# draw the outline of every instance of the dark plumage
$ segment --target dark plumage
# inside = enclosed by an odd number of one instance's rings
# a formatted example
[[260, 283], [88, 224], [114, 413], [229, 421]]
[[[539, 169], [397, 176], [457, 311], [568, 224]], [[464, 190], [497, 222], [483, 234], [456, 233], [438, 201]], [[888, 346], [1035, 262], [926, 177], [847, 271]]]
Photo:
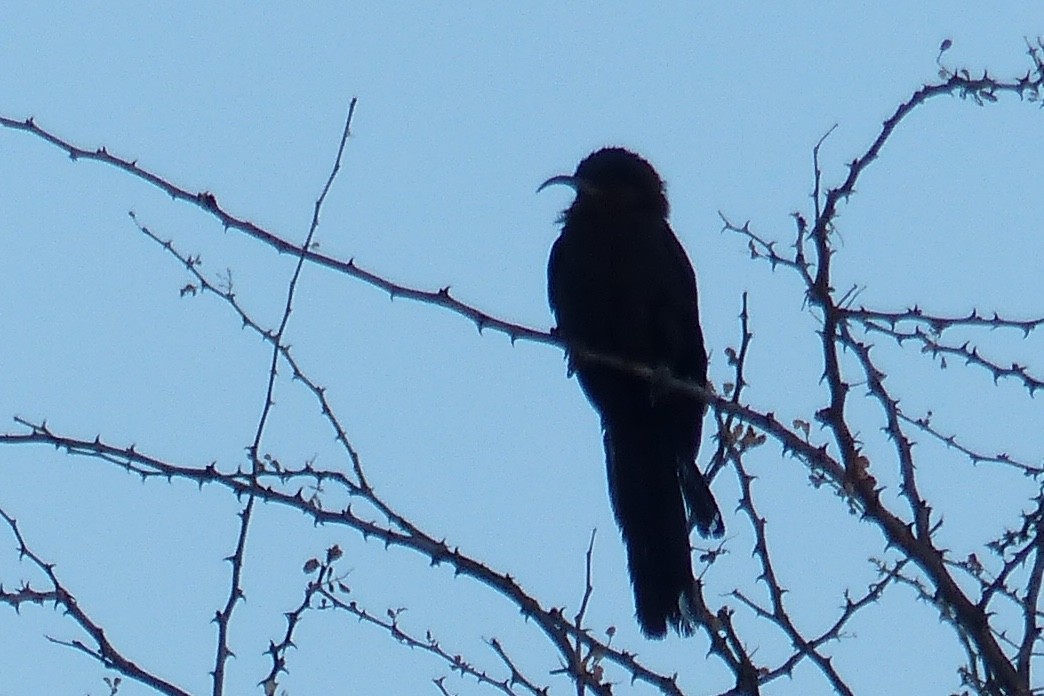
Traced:
[[554, 176], [542, 185], [567, 184], [576, 190], [576, 198], [562, 216], [562, 232], [552, 248], [548, 269], [549, 301], [558, 323], [557, 334], [570, 346], [569, 365], [602, 420], [611, 504], [625, 542], [639, 625], [648, 637], [663, 638], [669, 625], [682, 634], [692, 633], [691, 611], [694, 582], [689, 541], [690, 522], [705, 536], [721, 536], [725, 529], [715, 500], [695, 462], [706, 405], [691, 396], [609, 366], [583, 360], [578, 348], [658, 369], [666, 368], [676, 377], [706, 385], [707, 360], [699, 321], [696, 279], [689, 260], [667, 222], [668, 205], [660, 176], [644, 159], [622, 148], [607, 148], [595, 152], [581, 162], [573, 175]]

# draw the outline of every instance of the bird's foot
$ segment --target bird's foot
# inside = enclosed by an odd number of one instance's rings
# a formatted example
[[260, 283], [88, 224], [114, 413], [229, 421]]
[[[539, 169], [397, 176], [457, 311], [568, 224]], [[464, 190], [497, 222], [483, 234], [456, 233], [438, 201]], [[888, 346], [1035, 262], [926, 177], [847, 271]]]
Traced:
[[650, 381], [650, 388], [649, 392], [650, 402], [655, 402], [658, 398], [674, 389], [673, 382], [677, 378], [667, 365], [662, 364], [652, 367], [652, 375]]

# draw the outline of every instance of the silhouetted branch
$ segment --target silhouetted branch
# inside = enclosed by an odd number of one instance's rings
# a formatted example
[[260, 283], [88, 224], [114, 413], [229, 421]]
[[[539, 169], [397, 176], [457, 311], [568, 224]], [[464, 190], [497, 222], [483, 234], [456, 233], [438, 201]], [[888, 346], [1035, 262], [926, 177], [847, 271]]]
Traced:
[[228, 643], [228, 636], [232, 615], [236, 604], [244, 598], [242, 587], [242, 576], [244, 567], [246, 542], [255, 500], [251, 495], [246, 504], [239, 513], [240, 523], [235, 550], [232, 555], [224, 559], [230, 563], [231, 571], [229, 592], [223, 607], [215, 612], [214, 622], [218, 630], [214, 669], [212, 673], [214, 696], [220, 696], [224, 693], [225, 677], [225, 668], [227, 661], [234, 653]]
[[[514, 687], [518, 685], [539, 696], [548, 693], [547, 689], [538, 689], [516, 669], [499, 644], [492, 645], [494, 652], [511, 668], [511, 675], [503, 679], [498, 679], [470, 663], [462, 655], [445, 650], [430, 630], [421, 639], [403, 628], [399, 620], [405, 609], [389, 609], [384, 619], [361, 607], [357, 601], [346, 599], [350, 591], [343, 578], [337, 576], [334, 565], [342, 555], [338, 546], [327, 549], [325, 560], [313, 558], [304, 565], [304, 571], [311, 576], [306, 589], [304, 599], [297, 609], [287, 615], [288, 626], [286, 634], [280, 644], [271, 646], [269, 652], [273, 657], [273, 668], [263, 684], [276, 688], [276, 678], [279, 672], [285, 672], [285, 652], [291, 644], [292, 632], [306, 610], [335, 610], [344, 611], [362, 622], [382, 629], [399, 643], [432, 655], [463, 676], [470, 676], [502, 693], [510, 695], [518, 693]], [[317, 607], [312, 603], [317, 597], [322, 601]]]
[[[239, 497], [251, 495], [266, 502], [298, 510], [319, 524], [356, 529], [365, 539], [374, 538], [389, 546], [396, 546], [417, 552], [428, 558], [433, 565], [450, 564], [456, 573], [479, 581], [513, 602], [524, 616], [539, 626], [562, 657], [568, 661], [573, 653], [569, 638], [580, 638], [589, 649], [628, 672], [636, 680], [647, 682], [667, 694], [681, 695], [674, 679], [657, 673], [645, 667], [631, 654], [615, 649], [574, 626], [557, 609], [547, 609], [510, 575], [500, 572], [423, 532], [415, 524], [406, 532], [384, 526], [358, 516], [350, 504], [339, 510], [326, 508], [318, 497], [305, 495], [303, 487], [289, 493], [255, 478], [248, 472], [220, 472], [213, 463], [201, 468], [177, 465], [138, 451], [134, 445], [123, 448], [108, 445], [99, 438], [87, 440], [63, 436], [54, 432], [44, 423], [34, 424], [21, 418], [17, 420], [31, 432], [20, 434], [0, 434], [0, 445], [44, 444], [58, 448], [72, 455], [94, 458], [111, 463], [143, 478], [185, 479], [202, 486], [208, 484], [225, 488]], [[330, 472], [324, 478], [335, 481], [336, 477]]]
[[937, 336], [950, 329], [961, 327], [995, 329], [1018, 329], [1026, 338], [1034, 331], [1044, 325], [1044, 317], [1020, 320], [1002, 316], [995, 312], [991, 317], [973, 308], [967, 316], [944, 316], [925, 313], [920, 307], [916, 305], [906, 310], [897, 312], [888, 312], [875, 310], [864, 307], [843, 309], [842, 312], [850, 319], [861, 322], [873, 322], [877, 327], [886, 324], [892, 329], [903, 323], [919, 324], [928, 328], [929, 332]]
[[[293, 638], [295, 631], [303, 619], [305, 612], [313, 608], [312, 601], [321, 588], [321, 581], [332, 582], [332, 578], [328, 577], [330, 565], [340, 554], [340, 549], [335, 546], [327, 550], [327, 564], [317, 578], [308, 580], [302, 600], [294, 609], [284, 614], [287, 624], [284, 634], [278, 643], [271, 641], [266, 652], [272, 660], [271, 670], [259, 684], [264, 690], [266, 696], [275, 696], [278, 689], [278, 681], [280, 673], [288, 673], [287, 654], [291, 647], [296, 647]], [[303, 568], [306, 573], [310, 573], [313, 565], [317, 567], [321, 565], [317, 559], [310, 559]]]
[[[246, 541], [252, 517], [255, 499], [250, 495], [246, 505], [240, 513], [240, 528], [235, 553], [228, 559], [232, 566], [232, 571], [229, 595], [224, 607], [216, 613], [215, 620], [218, 626], [218, 641], [213, 674], [213, 696], [223, 696], [225, 665], [232, 652], [227, 643], [228, 631], [234, 609], [237, 603], [243, 596], [241, 585]], [[272, 337], [272, 348], [265, 397], [252, 443], [248, 449], [253, 475], [257, 475], [264, 467], [259, 453], [265, 428], [274, 403], [274, 391], [277, 378], [277, 367], [281, 354], [280, 350], [292, 310], [295, 293], [305, 261], [303, 253], [298, 258], [293, 274], [288, 284], [285, 303], [279, 326]], [[323, 204], [341, 167], [341, 161], [350, 132], [352, 120], [358, 100], [354, 97], [350, 103], [334, 164], [323, 188], [315, 203], [310, 228], [301, 249], [311, 248]], [[228, 295], [233, 290], [229, 286]]]
[[757, 512], [753, 499], [752, 486], [753, 477], [748, 473], [743, 465], [741, 456], [731, 456], [741, 484], [740, 508], [746, 513], [750, 520], [755, 533], [755, 543], [753, 554], [759, 561], [761, 569], [760, 579], [769, 591], [770, 607], [762, 607], [737, 589], [731, 594], [761, 617], [771, 622], [780, 628], [795, 648], [795, 656], [784, 664], [780, 671], [774, 672], [767, 670], [761, 674], [761, 683], [785, 674], [789, 675], [790, 671], [800, 658], [807, 658], [821, 670], [836, 693], [853, 696], [853, 692], [833, 666], [830, 658], [817, 650], [819, 644], [804, 637], [793, 622], [784, 600], [785, 589], [781, 584], [771, 559], [766, 531], [767, 520]]
[[[948, 316], [926, 313], [917, 305], [903, 312], [885, 312], [869, 308], [849, 309], [849, 296], [837, 298], [832, 279], [833, 233], [839, 203], [851, 195], [862, 172], [872, 163], [899, 123], [917, 106], [938, 95], [951, 94], [985, 104], [1004, 92], [1039, 100], [1043, 77], [1040, 45], [1028, 47], [1035, 67], [1022, 79], [1005, 82], [987, 76], [975, 80], [964, 70], [942, 72], [943, 82], [919, 89], [891, 115], [868, 150], [849, 165], [848, 175], [840, 185], [823, 191], [818, 143], [813, 152], [813, 188], [814, 214], [811, 227], [802, 213], [794, 213], [797, 230], [792, 252], [783, 255], [774, 241], [752, 231], [748, 222], [739, 227], [723, 216], [724, 229], [746, 239], [753, 258], [766, 259], [771, 266], [792, 269], [806, 286], [806, 300], [822, 322], [820, 334], [828, 402], [816, 417], [830, 431], [846, 473], [840, 480], [867, 518], [877, 522], [891, 545], [898, 546], [927, 576], [935, 591], [893, 568], [891, 577], [909, 580], [948, 617], [969, 653], [969, 665], [964, 673], [967, 681], [988, 693], [1022, 694], [1028, 691], [1030, 656], [1039, 637], [1036, 627], [1038, 589], [1031, 574], [1025, 593], [1034, 599], [1025, 616], [1024, 640], [1018, 645], [1018, 670], [1010, 661], [991, 626], [987, 607], [992, 594], [1018, 597], [1002, 583], [1012, 566], [1007, 564], [999, 582], [976, 603], [963, 592], [948, 570], [943, 552], [934, 546], [933, 534], [939, 526], [931, 521], [931, 508], [919, 489], [911, 441], [902, 426], [912, 424], [975, 460], [1008, 463], [1036, 475], [1042, 467], [1012, 461], [1008, 455], [983, 456], [936, 432], [925, 418], [917, 422], [902, 415], [898, 400], [885, 386], [885, 373], [871, 357], [872, 347], [853, 334], [852, 325], [893, 338], [901, 345], [912, 340], [945, 364], [945, 355], [956, 356], [966, 363], [987, 369], [996, 381], [1002, 377], [1016, 378], [1033, 395], [1044, 383], [1019, 363], [1004, 364], [984, 356], [969, 342], [953, 346], [939, 340], [945, 331], [955, 328], [1017, 329], [1027, 336], [1042, 325], [1044, 318], [1013, 319], [972, 310], [967, 316]], [[853, 385], [862, 381], [881, 407], [885, 430], [894, 447], [901, 481], [900, 491], [910, 507], [912, 519], [910, 526], [886, 508], [880, 497], [872, 467], [851, 427], [847, 406]], [[854, 353], [863, 372], [860, 378], [847, 377], [839, 356], [840, 348]], [[811, 256], [805, 255], [805, 239], [811, 240]], [[750, 604], [772, 617], [777, 609], [762, 609]]]
[[931, 413], [919, 418], [912, 418], [906, 415], [900, 410], [898, 414], [899, 419], [915, 426], [922, 431], [968, 457], [973, 464], [984, 463], [996, 463], [1010, 466], [1034, 477], [1044, 474], [1044, 466], [1030, 464], [1024, 461], [1016, 459], [1005, 453], [988, 454], [974, 450], [960, 442], [955, 435], [945, 435], [931, 425]]
[[509, 669], [511, 673], [509, 683], [513, 685], [517, 684], [523, 687], [530, 693], [540, 696], [545, 696], [550, 693], [549, 687], [538, 687], [529, 679], [523, 675], [497, 639], [494, 638], [487, 641], [491, 648]]
[[386, 292], [393, 298], [404, 298], [442, 307], [473, 321], [480, 331], [489, 329], [506, 334], [513, 341], [522, 339], [543, 343], [555, 343], [550, 333], [531, 329], [498, 319], [487, 313], [452, 297], [448, 286], [435, 291], [406, 286], [364, 269], [355, 263], [354, 259], [340, 260], [297, 245], [243, 218], [239, 218], [222, 208], [214, 194], [207, 191], [195, 193], [179, 186], [161, 176], [139, 166], [136, 160], [128, 160], [111, 154], [103, 147], [92, 150], [81, 148], [37, 125], [33, 119], [18, 120], [0, 115], [0, 126], [29, 133], [65, 151], [73, 161], [82, 159], [95, 161], [117, 168], [162, 191], [174, 199], [188, 203], [213, 216], [227, 229], [233, 229], [244, 233], [282, 253], [304, 258], [308, 261], [352, 277]]
[[[583, 696], [587, 682], [594, 681], [602, 684], [602, 671], [599, 666], [600, 655], [589, 649], [585, 655], [585, 643], [578, 638], [573, 642], [573, 653], [569, 664], [580, 670], [586, 675], [585, 679], [576, 679], [577, 696]], [[574, 624], [579, 630], [584, 630], [584, 620], [589, 601], [594, 591], [591, 571], [593, 558], [596, 530], [592, 529], [590, 540], [585, 556], [585, 584], [583, 594], [579, 608], [574, 619]], [[608, 634], [610, 642], [615, 633], [615, 629], [609, 629]]]
[[24, 600], [36, 603], [51, 601], [84, 630], [94, 644], [90, 645], [80, 640], [65, 641], [48, 637], [52, 642], [70, 647], [94, 658], [104, 666], [168, 696], [189, 696], [187, 692], [136, 664], [128, 658], [111, 643], [102, 627], [89, 617], [81, 607], [76, 597], [62, 584], [57, 575], [54, 564], [48, 563], [29, 548], [14, 518], [0, 508], [0, 516], [8, 526], [17, 541], [19, 556], [30, 560], [47, 578], [53, 589], [45, 592], [31, 590], [27, 586], [13, 597], [1, 592], [4, 601], [17, 609]]
[[[593, 586], [590, 574], [592, 548], [588, 549], [585, 592], [574, 622], [526, 592], [518, 581], [432, 536], [377, 495], [366, 480], [360, 458], [322, 388], [302, 370], [283, 340], [304, 262], [318, 264], [397, 296], [441, 307], [509, 337], [567, 348], [584, 360], [625, 371], [663, 387], [686, 392], [710, 404], [718, 424], [718, 444], [709, 475], [731, 462], [740, 482], [742, 508], [752, 522], [755, 554], [769, 600], [760, 602], [735, 589], [730, 596], [788, 638], [794, 649], [777, 667], [758, 666], [733, 620], [733, 608], [708, 606], [702, 573], [694, 591], [696, 619], [708, 638], [710, 650], [734, 676], [733, 694], [755, 694], [807, 658], [837, 693], [853, 693], [822, 647], [841, 638], [841, 630], [857, 612], [875, 603], [892, 583], [912, 588], [916, 597], [935, 606], [969, 659], [959, 670], [963, 683], [981, 694], [1023, 696], [1031, 693], [1033, 660], [1040, 655], [1042, 616], [1044, 493], [1037, 493], [1035, 510], [1021, 513], [1021, 524], [984, 545], [1000, 559], [988, 570], [974, 553], [958, 561], [936, 542], [942, 519], [922, 490], [911, 432], [924, 432], [972, 460], [1008, 464], [1034, 476], [1044, 472], [1044, 466], [1014, 460], [1006, 454], [984, 455], [935, 429], [928, 416], [916, 420], [905, 415], [867, 336], [883, 335], [904, 346], [911, 342], [945, 364], [947, 356], [1021, 383], [1032, 397], [1044, 384], [1027, 366], [983, 355], [977, 345], [942, 340], [948, 329], [1015, 329], [1028, 336], [1044, 325], [1044, 317], [1018, 319], [972, 310], [966, 317], [929, 313], [916, 304], [898, 313], [853, 306], [853, 295], [835, 290], [832, 265], [838, 210], [899, 125], [916, 108], [937, 96], [952, 95], [984, 106], [1007, 94], [1038, 102], [1044, 88], [1044, 44], [1026, 43], [1032, 66], [1024, 77], [1006, 81], [943, 66], [939, 53], [940, 82], [924, 85], [898, 106], [837, 186], [824, 186], [819, 149], [829, 132], [813, 147], [812, 215], [795, 212], [793, 240], [788, 246], [722, 217], [723, 230], [740, 235], [752, 257], [795, 273], [803, 285], [805, 305], [818, 320], [824, 403], [815, 416], [829, 442], [813, 444], [810, 423], [792, 417], [789, 427], [772, 412], [743, 403], [744, 368], [753, 335], [744, 294], [739, 349], [725, 352], [735, 377], [722, 396], [700, 385], [664, 375], [657, 365], [639, 365], [563, 343], [552, 333], [508, 322], [453, 297], [449, 287], [431, 291], [408, 286], [316, 251], [313, 242], [323, 202], [338, 172], [356, 102], [352, 100], [334, 166], [315, 204], [308, 236], [300, 246], [222, 208], [213, 192], [194, 193], [105, 149], [85, 150], [35, 124], [0, 116], [0, 126], [27, 133], [66, 152], [73, 160], [88, 159], [113, 167], [211, 215], [227, 229], [237, 230], [297, 260], [278, 328], [267, 330], [249, 316], [228, 286], [206, 279], [199, 258], [182, 254], [133, 217], [139, 229], [185, 266], [195, 281], [181, 290], [194, 294], [197, 287], [224, 300], [244, 324], [268, 342], [271, 352], [266, 395], [250, 450], [248, 470], [219, 471], [217, 464], [184, 466], [125, 447], [57, 434], [46, 424], [17, 419], [29, 431], [0, 435], [0, 445], [48, 444], [71, 455], [98, 458], [144, 478], [179, 478], [217, 486], [248, 500], [242, 511], [228, 601], [217, 615], [218, 643], [214, 674], [214, 695], [222, 694], [231, 614], [241, 594], [244, 551], [255, 499], [299, 510], [316, 522], [337, 525], [418, 554], [484, 584], [513, 604], [546, 635], [578, 693], [611, 694], [603, 668], [608, 663], [666, 694], [682, 694], [676, 679], [646, 668], [630, 654], [592, 636], [582, 625]], [[873, 559], [880, 577], [856, 600], [846, 591], [839, 616], [820, 634], [808, 638], [797, 627], [772, 560], [766, 520], [755, 507], [751, 473], [742, 457], [771, 438], [808, 468], [815, 484], [827, 483], [903, 557], [893, 562]], [[511, 674], [500, 680], [440, 646], [430, 632], [423, 639], [401, 628], [399, 609], [382, 619], [343, 597], [347, 591], [333, 573], [333, 546], [324, 562], [317, 560], [301, 603], [287, 615], [287, 628], [280, 642], [269, 645], [273, 668], [261, 685], [274, 691], [297, 625], [308, 610], [325, 607], [345, 611], [405, 644], [432, 654], [456, 671], [504, 693], [547, 693], [523, 676], [498, 640], [488, 644]], [[289, 470], [261, 451], [281, 359], [313, 396], [351, 463], [351, 473], [306, 466]], [[0, 590], [0, 601], [13, 607], [54, 601], [90, 635], [95, 644], [59, 641], [164, 694], [185, 693], [120, 656], [59, 581], [52, 568], [27, 548], [13, 519], [0, 511], [19, 542], [19, 551], [45, 573], [53, 589]], [[874, 401], [893, 454], [867, 456], [853, 415], [856, 386]], [[888, 507], [876, 478], [893, 457], [906, 514]], [[341, 508], [328, 507], [319, 495], [305, 495], [304, 484], [335, 487], [349, 501]], [[1005, 628], [998, 611], [1019, 610], [1020, 631]], [[373, 522], [351, 506], [358, 500], [384, 517]], [[724, 550], [724, 545], [706, 557], [711, 564]], [[448, 694], [442, 679], [435, 686]]]

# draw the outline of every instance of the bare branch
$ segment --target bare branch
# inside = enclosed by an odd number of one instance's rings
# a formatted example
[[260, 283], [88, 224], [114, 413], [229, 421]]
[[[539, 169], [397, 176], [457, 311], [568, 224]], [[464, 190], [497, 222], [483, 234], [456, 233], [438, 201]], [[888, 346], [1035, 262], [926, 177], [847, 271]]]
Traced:
[[[58, 577], [53, 564], [46, 562], [29, 548], [14, 518], [0, 508], [0, 516], [11, 530], [17, 542], [20, 557], [29, 559], [47, 578], [53, 589], [44, 593], [28, 591], [22, 600], [37, 603], [47, 600], [54, 602], [56, 607], [61, 606], [65, 614], [81, 627], [93, 641], [93, 645], [88, 645], [79, 640], [65, 641], [50, 639], [55, 643], [74, 648], [92, 657], [104, 666], [168, 696], [188, 696], [188, 692], [141, 667], [127, 657], [111, 643], [102, 627], [89, 617], [81, 607], [78, 600], [62, 583]], [[12, 600], [4, 600], [17, 608]]]

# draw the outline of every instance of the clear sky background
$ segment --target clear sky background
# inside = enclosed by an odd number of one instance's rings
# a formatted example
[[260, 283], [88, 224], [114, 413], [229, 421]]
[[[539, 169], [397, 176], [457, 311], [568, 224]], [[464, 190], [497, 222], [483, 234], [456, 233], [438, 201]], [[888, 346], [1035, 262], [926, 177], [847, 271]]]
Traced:
[[[667, 181], [674, 226], [697, 267], [712, 376], [719, 385], [731, 377], [722, 350], [738, 343], [740, 295], [749, 290], [754, 340], [747, 399], [784, 420], [809, 419], [823, 403], [814, 330], [795, 279], [749, 258], [743, 239], [720, 232], [719, 211], [773, 239], [790, 240], [795, 210], [810, 211], [813, 145], [836, 123], [821, 152], [825, 183], [836, 185], [899, 103], [936, 74], [939, 42], [954, 41], [943, 63], [1011, 79], [1028, 68], [1024, 38], [1044, 34], [1040, 3], [454, 3], [42, 3], [0, 5], [0, 114], [36, 122], [87, 148], [104, 146], [192, 190], [212, 191], [226, 209], [289, 239], [303, 240], [353, 96], [360, 98], [344, 168], [323, 211], [320, 250], [412, 286], [453, 289], [456, 296], [501, 318], [547, 329], [545, 265], [567, 189], [534, 194], [537, 184], [607, 143], [645, 154]], [[300, 362], [328, 391], [378, 491], [426, 530], [511, 575], [548, 604], [577, 608], [590, 529], [598, 528], [591, 627], [617, 626], [615, 641], [696, 693], [716, 693], [729, 684], [702, 637], [648, 643], [637, 634], [621, 547], [607, 501], [598, 422], [554, 347], [506, 340], [440, 308], [397, 300], [341, 275], [306, 266], [288, 335]], [[229, 271], [240, 301], [266, 326], [277, 323], [293, 261], [116, 170], [70, 159], [31, 135], [3, 130], [0, 140], [0, 418], [45, 419], [58, 432], [137, 448], [186, 465], [244, 466], [264, 395], [269, 350], [212, 296], [178, 297], [189, 276], [131, 224], [128, 211], [187, 253], [198, 254], [212, 279]], [[979, 309], [1023, 317], [1042, 315], [1044, 114], [1010, 96], [987, 108], [945, 96], [916, 111], [897, 132], [841, 213], [838, 281], [863, 288], [858, 301], [886, 310], [917, 303], [943, 314]], [[222, 490], [136, 479], [111, 466], [42, 448], [0, 449], [0, 504], [128, 656], [194, 693], [210, 693], [215, 610], [224, 603], [240, 505]], [[344, 529], [315, 529], [302, 515], [262, 505], [248, 546], [244, 604], [233, 625], [230, 693], [255, 693], [269, 666], [262, 654], [304, 592], [303, 561], [339, 542], [355, 599], [376, 613], [405, 606], [404, 624], [495, 672], [499, 664], [481, 639], [497, 636], [541, 684], [558, 664], [538, 633], [488, 589], [399, 548], [388, 551]], [[849, 515], [831, 491], [811, 489], [804, 466], [768, 445], [750, 457], [784, 581], [805, 629], [815, 633], [835, 616], [845, 587], [859, 593], [875, 577], [866, 557], [885, 553], [879, 532]], [[913, 348], [903, 353], [881, 343], [892, 380], [911, 413], [935, 412], [939, 425], [985, 447], [1041, 461], [1044, 409], [1021, 388], [957, 366], [941, 371]], [[859, 693], [950, 693], [961, 654], [934, 610], [895, 588], [830, 652]], [[309, 614], [282, 683], [289, 694], [431, 693], [448, 668], [341, 614]], [[47, 607], [0, 612], [0, 695], [106, 693], [101, 666], [44, 638], [77, 639], [78, 628]], [[923, 444], [925, 488], [945, 517], [944, 540], [963, 555], [1013, 523], [1035, 486], [1018, 475], [965, 462]], [[280, 383], [266, 450], [289, 464], [344, 465], [310, 396], [286, 379]], [[723, 604], [736, 586], [757, 592], [747, 519], [733, 512], [739, 487], [728, 471], [713, 483], [730, 529], [729, 554], [709, 575], [709, 594]], [[987, 336], [999, 357], [1042, 367], [1040, 337]], [[38, 578], [0, 529], [0, 580], [7, 587]], [[824, 693], [824, 681], [804, 664], [772, 693]], [[778, 636], [745, 615], [740, 620], [762, 656], [786, 654]], [[876, 423], [866, 420], [865, 440], [881, 446]], [[479, 693], [472, 680], [455, 680], [453, 692]], [[148, 693], [126, 682], [120, 696]]]

